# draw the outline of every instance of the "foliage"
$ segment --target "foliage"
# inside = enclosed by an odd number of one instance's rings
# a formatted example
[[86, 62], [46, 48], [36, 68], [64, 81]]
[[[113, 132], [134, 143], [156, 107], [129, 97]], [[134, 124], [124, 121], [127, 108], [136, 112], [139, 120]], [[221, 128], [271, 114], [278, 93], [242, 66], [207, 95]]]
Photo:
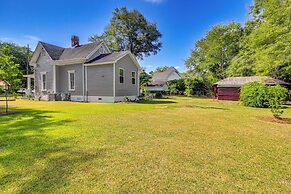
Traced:
[[274, 117], [278, 117], [283, 113], [283, 109], [282, 105], [286, 102], [288, 95], [288, 90], [285, 88], [279, 85], [272, 86], [268, 86], [264, 84], [256, 82], [251, 82], [242, 86], [240, 94], [241, 102], [242, 100], [243, 105], [253, 107], [259, 107], [264, 108], [268, 107], [271, 108], [271, 112], [272, 112]]
[[149, 95], [151, 95], [149, 90], [148, 89], [145, 85], [141, 85], [142, 95], [143, 96], [145, 100], [151, 100], [151, 96]]
[[[5, 91], [5, 95], [7, 96], [10, 92], [10, 94], [16, 92], [19, 88], [21, 84], [21, 78], [22, 76], [21, 71], [19, 67], [19, 64], [15, 64], [13, 61], [13, 56], [12, 56], [8, 46], [4, 46], [6, 47], [2, 47], [0, 51], [0, 80], [5, 82], [8, 87]], [[6, 112], [8, 112], [8, 104], [6, 99]]]
[[290, 31], [291, 22], [290, 18], [291, 12], [291, 5], [290, 0], [254, 0], [253, 4], [250, 8], [250, 18], [242, 27], [238, 24], [233, 22], [228, 25], [214, 25], [211, 29], [205, 36], [196, 42], [190, 56], [185, 62], [186, 67], [194, 71], [195, 76], [201, 77], [205, 78], [213, 83], [227, 76], [241, 76], [262, 75], [269, 76], [291, 82], [291, 29]]
[[209, 94], [209, 90], [206, 85], [201, 79], [195, 78], [186, 78], [184, 81], [185, 86], [185, 90], [184, 94], [187, 96], [205, 96]]
[[268, 87], [268, 103], [272, 113], [274, 117], [279, 117], [284, 113], [282, 105], [285, 103], [288, 96], [288, 90], [285, 88], [279, 85], [274, 86]]
[[176, 80], [172, 80], [167, 82], [170, 92], [170, 94], [174, 94], [174, 95], [176, 94], [183, 95], [185, 91], [185, 86], [184, 79], [180, 79]]
[[251, 69], [252, 74], [267, 75], [287, 81], [291, 82], [291, 68], [290, 64], [291, 58], [291, 32], [290, 28], [291, 22], [290, 18], [291, 10], [291, 5], [289, 0], [255, 0], [253, 5], [251, 7], [251, 11], [250, 13], [252, 17], [246, 24], [246, 32], [244, 38], [244, 46], [242, 47], [238, 56], [233, 59], [233, 69]]
[[163, 44], [160, 42], [161, 34], [157, 28], [156, 24], [148, 21], [146, 19], [138, 10], [128, 11], [126, 7], [121, 8], [116, 8], [113, 12], [113, 16], [109, 25], [105, 29], [104, 33], [100, 35], [94, 35], [89, 37], [89, 41], [94, 41], [102, 39], [105, 40], [109, 47], [111, 49], [116, 51], [127, 50], [131, 51], [134, 55], [141, 59], [148, 56], [157, 54], [160, 50]]
[[[0, 42], [0, 50], [5, 47], [6, 47], [9, 49], [10, 53], [13, 57], [11, 60], [16, 64], [17, 64], [21, 65], [19, 66], [23, 73], [27, 71], [27, 64], [30, 59], [32, 56], [33, 52], [29, 49], [29, 51], [27, 47], [25, 47], [19, 46], [13, 43], [4, 42]], [[28, 73], [32, 73], [33, 72], [30, 66], [28, 66]]]
[[168, 85], [168, 90], [169, 88], [170, 95], [176, 95], [178, 92], [177, 85], [175, 83], [171, 83], [173, 84]]
[[142, 69], [141, 73], [140, 74], [140, 85], [142, 86], [146, 86], [150, 81], [152, 77], [152, 76], [145, 71], [145, 69]]
[[162, 92], [156, 92], [155, 94], [155, 98], [160, 99], [164, 96], [163, 95]]
[[210, 80], [214, 83], [216, 81], [226, 77], [226, 70], [230, 63], [233, 57], [236, 56], [239, 51], [239, 46], [240, 40], [242, 33], [242, 26], [238, 23], [232, 22], [227, 25], [221, 24], [213, 26], [211, 30], [207, 32], [206, 36], [196, 42], [194, 47], [189, 58], [185, 62], [187, 68], [193, 70], [194, 74], [199, 77]]
[[268, 93], [267, 88], [264, 84], [257, 82], [251, 82], [246, 84], [245, 84], [241, 87], [240, 94], [240, 99], [242, 102], [244, 106], [257, 107], [262, 107], [260, 108], [268, 107], [268, 100], [267, 96]]

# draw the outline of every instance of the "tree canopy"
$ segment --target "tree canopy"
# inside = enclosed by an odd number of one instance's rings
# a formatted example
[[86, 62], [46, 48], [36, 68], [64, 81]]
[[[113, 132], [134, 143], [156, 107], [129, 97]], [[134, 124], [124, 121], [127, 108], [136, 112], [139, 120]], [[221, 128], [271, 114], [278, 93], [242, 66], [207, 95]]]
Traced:
[[32, 69], [29, 68], [31, 67], [26, 65], [29, 65], [27, 64], [31, 58], [33, 53], [31, 50], [26, 47], [20, 46], [13, 43], [4, 42], [0, 42], [0, 50], [5, 47], [7, 47], [7, 48], [12, 56], [14, 56], [10, 59], [16, 64], [19, 64], [19, 68], [24, 72], [26, 73], [28, 67], [28, 73], [32, 73]]
[[203, 38], [197, 41], [193, 50], [189, 58], [185, 62], [186, 67], [194, 72], [198, 76], [206, 77], [214, 82], [227, 76], [238, 76], [265, 75], [291, 82], [291, 67], [290, 63], [291, 59], [291, 21], [290, 17], [291, 13], [291, 5], [289, 0], [255, 0], [250, 7], [250, 18], [241, 28], [240, 24], [233, 22], [227, 25], [214, 25], [211, 29]]
[[157, 28], [157, 25], [148, 21], [138, 10], [128, 11], [126, 7], [116, 8], [113, 12], [113, 16], [111, 19], [109, 25], [105, 29], [104, 33], [100, 35], [93, 35], [89, 37], [89, 41], [104, 40], [108, 45], [111, 50], [117, 51], [128, 50], [132, 52], [136, 56], [141, 59], [148, 56], [157, 54], [160, 50], [162, 46], [160, 39], [162, 35]]
[[13, 60], [14, 58], [12, 55], [11, 51], [8, 46], [4, 46], [6, 47], [2, 47], [0, 51], [0, 80], [4, 82], [8, 87], [5, 91], [6, 97], [6, 112], [8, 112], [8, 107], [7, 94], [10, 93], [16, 92], [19, 88], [21, 84], [21, 78], [22, 76], [21, 71], [19, 67], [20, 65], [15, 63]]
[[197, 74], [203, 77], [206, 77], [211, 80], [216, 80], [221, 79], [226, 77], [226, 70], [230, 64], [232, 58], [238, 54], [239, 50], [239, 45], [242, 32], [242, 26], [238, 23], [232, 22], [229, 24], [220, 24], [213, 26], [211, 30], [207, 32], [206, 36], [195, 43], [195, 46], [189, 58], [185, 62], [187, 68], [193, 70]]

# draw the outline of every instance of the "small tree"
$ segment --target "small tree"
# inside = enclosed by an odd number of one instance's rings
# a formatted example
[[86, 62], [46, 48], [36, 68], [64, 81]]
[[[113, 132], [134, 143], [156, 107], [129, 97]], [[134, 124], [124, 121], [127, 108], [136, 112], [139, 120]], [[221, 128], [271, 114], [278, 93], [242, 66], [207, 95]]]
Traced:
[[15, 64], [13, 61], [13, 57], [10, 52], [9, 48], [6, 46], [7, 47], [3, 47], [0, 51], [0, 80], [4, 82], [6, 84], [6, 88], [4, 90], [6, 98], [6, 113], [8, 113], [8, 94], [11, 94], [17, 91], [21, 85], [21, 78], [22, 74], [19, 68], [19, 64]]
[[143, 86], [147, 86], [147, 85], [150, 81], [152, 76], [149, 74], [143, 69], [142, 70], [140, 74], [140, 80], [139, 78], [140, 82], [140, 85]]
[[175, 83], [170, 83], [172, 84], [168, 84], [168, 88], [169, 88], [170, 95], [176, 95], [178, 93], [177, 84]]
[[284, 111], [282, 105], [285, 103], [288, 96], [288, 90], [285, 88], [279, 85], [274, 86], [268, 87], [268, 103], [272, 113], [274, 117], [278, 118], [282, 115]]
[[271, 111], [274, 117], [279, 118], [283, 113], [283, 107], [282, 105], [286, 102], [288, 95], [288, 90], [285, 88], [279, 85], [273, 86], [268, 86], [264, 84], [256, 82], [252, 82], [246, 84], [242, 86], [240, 94], [240, 100], [242, 101], [243, 105], [253, 107], [267, 108], [271, 108]]
[[268, 93], [266, 85], [258, 82], [252, 82], [245, 84], [241, 87], [240, 94], [240, 99], [242, 102], [244, 106], [246, 106], [264, 108], [268, 107], [268, 102], [267, 93]]

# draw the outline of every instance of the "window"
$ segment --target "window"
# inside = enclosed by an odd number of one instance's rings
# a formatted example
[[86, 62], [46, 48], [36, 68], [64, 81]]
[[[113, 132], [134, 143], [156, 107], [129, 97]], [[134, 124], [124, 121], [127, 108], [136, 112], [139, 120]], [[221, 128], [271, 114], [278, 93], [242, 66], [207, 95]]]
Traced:
[[68, 79], [69, 87], [69, 91], [74, 91], [75, 89], [75, 71], [71, 70], [73, 71], [68, 71]]
[[124, 69], [120, 68], [119, 71], [119, 77], [120, 83], [124, 83]]
[[45, 56], [46, 54], [46, 52], [43, 48], [41, 51], [41, 56]]
[[46, 91], [47, 87], [46, 89], [46, 72], [41, 72], [41, 89], [42, 91]]
[[131, 75], [132, 79], [132, 84], [136, 84], [136, 72], [134, 70]]
[[105, 54], [105, 51], [102, 45], [100, 48], [100, 52], [101, 54]]

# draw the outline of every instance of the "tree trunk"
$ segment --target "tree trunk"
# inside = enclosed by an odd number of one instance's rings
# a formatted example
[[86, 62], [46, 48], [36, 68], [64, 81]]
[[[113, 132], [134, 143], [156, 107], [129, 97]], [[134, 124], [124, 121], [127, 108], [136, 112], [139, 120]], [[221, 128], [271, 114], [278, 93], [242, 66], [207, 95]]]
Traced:
[[5, 92], [5, 96], [6, 106], [5, 105], [6, 109], [5, 107], [5, 112], [8, 113], [8, 96], [7, 92]]

